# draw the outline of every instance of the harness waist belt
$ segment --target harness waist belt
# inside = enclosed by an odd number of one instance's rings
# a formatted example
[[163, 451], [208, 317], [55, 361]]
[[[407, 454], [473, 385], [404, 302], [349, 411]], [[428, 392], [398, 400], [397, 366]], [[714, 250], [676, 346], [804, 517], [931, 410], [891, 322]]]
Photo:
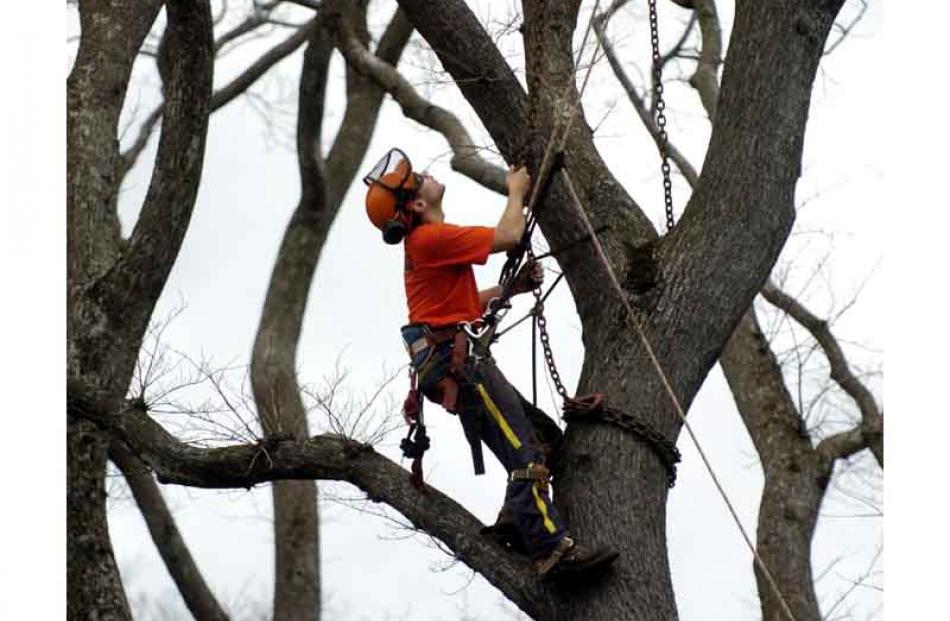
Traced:
[[420, 352], [429, 347], [429, 343], [425, 337], [420, 337], [410, 344], [406, 346], [409, 351], [410, 357], [414, 357]]
[[447, 341], [454, 339], [458, 331], [457, 326], [453, 325], [440, 328], [433, 328], [425, 324], [415, 324], [422, 327], [424, 331], [423, 335], [407, 345], [406, 346], [411, 358], [428, 347]]

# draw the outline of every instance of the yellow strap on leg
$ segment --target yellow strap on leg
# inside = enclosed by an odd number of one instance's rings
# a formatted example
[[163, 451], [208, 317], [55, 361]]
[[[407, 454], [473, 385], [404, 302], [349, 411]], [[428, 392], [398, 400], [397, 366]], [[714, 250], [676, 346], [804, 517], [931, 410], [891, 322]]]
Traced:
[[532, 493], [539, 511], [541, 513], [543, 520], [543, 524], [545, 528], [549, 533], [554, 534], [557, 530], [556, 526], [550, 518], [547, 508], [547, 504], [538, 492], [538, 483], [532, 483]]
[[489, 395], [483, 384], [478, 383], [477, 388], [489, 413], [498, 425], [509, 442], [515, 449], [520, 449], [522, 444], [503, 416], [498, 408]]

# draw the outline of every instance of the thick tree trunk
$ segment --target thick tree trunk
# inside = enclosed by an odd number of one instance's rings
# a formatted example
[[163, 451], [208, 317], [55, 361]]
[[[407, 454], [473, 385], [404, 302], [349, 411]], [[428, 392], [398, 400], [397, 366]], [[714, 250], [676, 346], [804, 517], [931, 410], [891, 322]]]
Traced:
[[[121, 241], [114, 204], [119, 187], [117, 125], [134, 59], [163, 2], [156, 0], [144, 2], [86, 0], [80, 4], [82, 36], [76, 62], [67, 82], [67, 395], [86, 391], [100, 394], [106, 411], [118, 412], [130, 381], [142, 336], [181, 242], [193, 206], [201, 171], [211, 86], [211, 20], [208, 2], [167, 2], [169, 41], [161, 62], [168, 109], [152, 182], [131, 240]], [[68, 611], [70, 619], [127, 619], [130, 615], [114, 560], [106, 522], [104, 484], [107, 438], [84, 422], [67, 419], [67, 499]]]
[[88, 421], [69, 420], [67, 427], [67, 618], [71, 620], [118, 620], [131, 619], [131, 614], [113, 553], [106, 518], [106, 495], [104, 481], [108, 436]]
[[[158, 12], [162, 2], [155, 0], [132, 7], [130, 3], [84, 2], [80, 8], [82, 36], [74, 66], [67, 81], [67, 194], [68, 320], [67, 329], [68, 377], [108, 390], [118, 399], [123, 396], [127, 383], [113, 368], [97, 337], [110, 323], [99, 308], [87, 301], [81, 290], [111, 265], [120, 253], [120, 230], [114, 206], [116, 191], [118, 151], [116, 128], [135, 55]], [[131, 619], [131, 615], [108, 535], [104, 479], [108, 438], [90, 423], [70, 419], [67, 423], [67, 613], [68, 619]]]

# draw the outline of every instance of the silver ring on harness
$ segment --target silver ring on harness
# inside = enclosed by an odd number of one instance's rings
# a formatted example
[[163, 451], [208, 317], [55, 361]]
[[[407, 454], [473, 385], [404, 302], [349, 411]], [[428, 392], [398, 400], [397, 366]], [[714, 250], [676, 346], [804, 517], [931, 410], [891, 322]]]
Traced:
[[[464, 321], [458, 324], [461, 330], [462, 330], [472, 339], [477, 341], [478, 340], [487, 333], [491, 326], [479, 319], [474, 322]], [[473, 327], [473, 323], [481, 324], [480, 327]]]

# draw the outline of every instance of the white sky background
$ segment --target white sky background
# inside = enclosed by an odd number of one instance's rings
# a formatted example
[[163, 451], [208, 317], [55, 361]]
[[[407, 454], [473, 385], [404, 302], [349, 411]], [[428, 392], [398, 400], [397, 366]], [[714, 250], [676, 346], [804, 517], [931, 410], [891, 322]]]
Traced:
[[[287, 113], [270, 134], [245, 97], [212, 116], [202, 185], [188, 235], [156, 313], [159, 318], [184, 301], [186, 308], [166, 331], [166, 343], [195, 357], [206, 356], [221, 364], [246, 364], [273, 261], [299, 189], [292, 137], [296, 82], [302, 54], [296, 53], [253, 90], [267, 97], [284, 94]], [[865, 281], [859, 302], [836, 324], [836, 335], [872, 349], [851, 348], [848, 353], [867, 365], [881, 364], [883, 337], [879, 329], [887, 296], [875, 267], [883, 257], [885, 193], [883, 171], [887, 145], [869, 137], [869, 128], [893, 112], [879, 96], [883, 55], [881, 6], [874, 4], [853, 35], [824, 62], [816, 83], [798, 202], [814, 196], [803, 209], [782, 261], [796, 260], [790, 278], [795, 292], [833, 246], [821, 278], [813, 282], [804, 300], [820, 315], [840, 308]], [[356, 395], [373, 392], [381, 376], [406, 362], [397, 329], [405, 320], [401, 249], [384, 246], [363, 215], [361, 183], [349, 192], [325, 247], [312, 290], [300, 351], [300, 381], [311, 383], [332, 372], [337, 359], [349, 370], [346, 386]], [[494, 589], [463, 567], [433, 573], [447, 558], [417, 537], [406, 539], [383, 520], [327, 501], [321, 504], [323, 587], [326, 619], [452, 619], [467, 613], [478, 619], [504, 618], [501, 609], [513, 610]], [[707, 618], [757, 619], [758, 611], [750, 556], [686, 436], [678, 444], [685, 455], [667, 512], [673, 581], [682, 620]], [[269, 488], [261, 486], [252, 491], [214, 492], [177, 488], [163, 490], [194, 556], [219, 598], [241, 619], [270, 610], [273, 558]], [[588, 121], [595, 126], [612, 103], [617, 104], [597, 131], [598, 145], [613, 172], [658, 224], [662, 224], [662, 196], [656, 153], [604, 63], [596, 69], [584, 100]], [[753, 449], [718, 368], [713, 370], [690, 411], [690, 420], [748, 528], [753, 531], [761, 481]], [[449, 170], [444, 139], [406, 119], [391, 101], [384, 105], [364, 169], [386, 148], [397, 145], [447, 183], [446, 210], [450, 222], [494, 224], [504, 200]], [[175, 618], [186, 613], [135, 507], [117, 480], [109, 519], [116, 553], [134, 608], [153, 610], [156, 600]], [[426, 455], [426, 478], [490, 523], [503, 497], [503, 470], [489, 459], [487, 476], [473, 477], [468, 450], [456, 421], [430, 405], [427, 409], [434, 449]], [[815, 574], [842, 557], [818, 586], [825, 610], [868, 566], [883, 535], [881, 518], [827, 517], [820, 522], [814, 545]], [[567, 387], [575, 386], [582, 358], [579, 325], [565, 285], [547, 303], [553, 347]], [[671, 137], [699, 166], [708, 130], [695, 94], [689, 88], [667, 88]], [[503, 369], [521, 390], [530, 391], [529, 330], [525, 323], [494, 350]], [[610, 32], [624, 58], [643, 59], [649, 42], [641, 8], [633, 21], [629, 8], [616, 17]], [[155, 105], [157, 80], [150, 59], [139, 61], [127, 104], [127, 118], [139, 102], [138, 121]], [[121, 206], [126, 225], [131, 223], [146, 188], [153, 145], [125, 186]], [[426, 94], [462, 115], [477, 141], [491, 143], [455, 87], [431, 86]], [[216, 84], [222, 84], [269, 42], [238, 49], [217, 69]], [[860, 620], [880, 609], [881, 592], [858, 587], [847, 600]], [[433, 56], [414, 45], [399, 66], [419, 87], [433, 76], [414, 67]], [[823, 512], [837, 516], [867, 512], [859, 504], [832, 493]], [[680, 11], [662, 4], [661, 27], [667, 46], [679, 33]], [[327, 146], [342, 114], [342, 91], [331, 87], [328, 103]], [[484, 20], [506, 18], [509, 3], [480, 2], [475, 11]], [[486, 287], [496, 279], [501, 260], [495, 258], [476, 275]], [[385, 24], [396, 3], [373, 3], [373, 24]], [[321, 493], [360, 497], [351, 486], [321, 483]], [[400, 430], [379, 448], [395, 459]], [[721, 2], [720, 12], [726, 34], [731, 23], [732, 3]], [[542, 382], [540, 403], [551, 413], [558, 411]], [[505, 51], [520, 56], [518, 36], [504, 39]], [[399, 377], [390, 390], [397, 403], [404, 394], [405, 381]], [[684, 205], [685, 186], [677, 183], [677, 214]], [[833, 240], [807, 232], [818, 230], [836, 233]], [[333, 61], [334, 77], [343, 71], [339, 56]], [[324, 428], [315, 415], [312, 430]]]

